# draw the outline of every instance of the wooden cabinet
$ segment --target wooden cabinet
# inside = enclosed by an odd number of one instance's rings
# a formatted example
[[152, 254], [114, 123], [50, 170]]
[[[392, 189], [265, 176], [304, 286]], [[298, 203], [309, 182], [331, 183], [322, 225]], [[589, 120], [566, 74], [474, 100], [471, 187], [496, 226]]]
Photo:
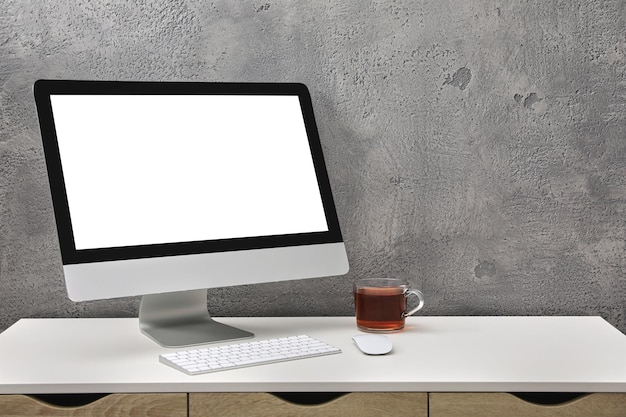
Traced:
[[150, 394], [110, 394], [84, 405], [72, 406], [54, 405], [26, 395], [0, 395], [0, 416], [5, 417], [126, 417], [224, 417], [228, 416], [283, 417], [291, 416], [308, 417], [373, 417], [399, 416], [408, 417], [620, 417], [626, 416], [626, 393], [598, 393], [583, 395], [566, 402], [555, 404], [537, 404], [507, 393], [431, 393], [409, 392], [357, 392], [338, 395], [329, 395], [327, 400], [316, 401], [323, 396], [312, 392], [315, 401], [305, 402], [294, 400], [298, 395], [277, 396], [269, 393], [198, 393]]
[[582, 396], [563, 403], [550, 405], [528, 402], [514, 395], [506, 393], [429, 393], [429, 417], [580, 417], [626, 417], [626, 393], [596, 393]]
[[400, 417], [428, 417], [428, 401], [426, 393], [349, 393], [319, 404], [297, 404], [267, 393], [190, 393], [189, 398], [189, 417], [223, 417], [230, 416], [285, 417], [289, 416], [310, 417]]
[[76, 406], [66, 406], [47, 403], [37, 398], [24, 395], [0, 395], [0, 416], [5, 417], [134, 417], [219, 417], [233, 416], [284, 417], [290, 416], [311, 417], [384, 417], [389, 416], [428, 417], [428, 399], [426, 393], [352, 393], [344, 394], [320, 403], [306, 404], [298, 403], [267, 393], [179, 393], [177, 394], [110, 394], [88, 404]]
[[36, 398], [24, 395], [0, 395], [0, 416], [5, 417], [129, 417], [187, 417], [187, 394], [180, 393], [178, 394], [110, 394], [88, 404], [77, 406], [68, 406], [56, 405], [44, 402]]

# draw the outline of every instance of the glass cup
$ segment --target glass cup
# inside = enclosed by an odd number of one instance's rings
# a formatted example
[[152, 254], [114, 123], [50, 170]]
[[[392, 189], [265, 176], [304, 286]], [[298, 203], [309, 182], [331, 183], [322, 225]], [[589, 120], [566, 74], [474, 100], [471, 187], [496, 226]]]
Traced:
[[[372, 278], [355, 281], [353, 290], [355, 303], [357, 327], [361, 330], [368, 332], [391, 332], [403, 329], [405, 324], [405, 318], [412, 315], [424, 306], [424, 298], [421, 291], [409, 288], [408, 282], [401, 279]], [[418, 305], [408, 311], [408, 299], [411, 295], [418, 298]]]

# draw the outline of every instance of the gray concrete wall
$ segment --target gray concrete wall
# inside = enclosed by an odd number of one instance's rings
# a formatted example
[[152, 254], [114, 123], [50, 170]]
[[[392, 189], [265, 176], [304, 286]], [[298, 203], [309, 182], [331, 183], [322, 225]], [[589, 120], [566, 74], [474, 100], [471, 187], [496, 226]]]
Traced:
[[600, 315], [626, 332], [626, 3], [622, 0], [435, 0], [328, 1], [324, 0], [184, 1], [43, 1], [1, 0], [0, 29], [0, 331], [22, 317], [132, 316], [137, 313], [138, 298], [75, 304], [66, 298], [37, 120], [31, 88], [38, 78], [212, 81], [299, 81], [310, 87], [351, 266], [348, 276], [214, 290], [209, 297], [215, 315], [352, 315], [351, 282], [358, 277], [404, 276], [427, 294], [426, 315]]

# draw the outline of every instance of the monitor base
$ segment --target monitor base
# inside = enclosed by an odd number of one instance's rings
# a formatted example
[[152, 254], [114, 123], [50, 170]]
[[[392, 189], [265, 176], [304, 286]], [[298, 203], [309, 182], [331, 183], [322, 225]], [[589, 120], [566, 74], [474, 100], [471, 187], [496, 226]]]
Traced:
[[157, 294], [143, 295], [139, 311], [139, 325], [142, 333], [164, 347], [184, 347], [254, 337], [253, 333], [217, 322], [212, 319], [207, 309], [207, 289]]

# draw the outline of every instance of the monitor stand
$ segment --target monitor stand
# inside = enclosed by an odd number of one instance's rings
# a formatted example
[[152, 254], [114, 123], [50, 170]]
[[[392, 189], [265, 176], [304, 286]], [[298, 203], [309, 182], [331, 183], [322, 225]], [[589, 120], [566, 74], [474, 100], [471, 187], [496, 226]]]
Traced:
[[188, 291], [143, 295], [139, 311], [139, 324], [141, 332], [162, 346], [167, 347], [180, 347], [198, 345], [230, 340], [254, 337], [253, 333], [217, 322], [212, 319], [207, 309], [207, 289]]

